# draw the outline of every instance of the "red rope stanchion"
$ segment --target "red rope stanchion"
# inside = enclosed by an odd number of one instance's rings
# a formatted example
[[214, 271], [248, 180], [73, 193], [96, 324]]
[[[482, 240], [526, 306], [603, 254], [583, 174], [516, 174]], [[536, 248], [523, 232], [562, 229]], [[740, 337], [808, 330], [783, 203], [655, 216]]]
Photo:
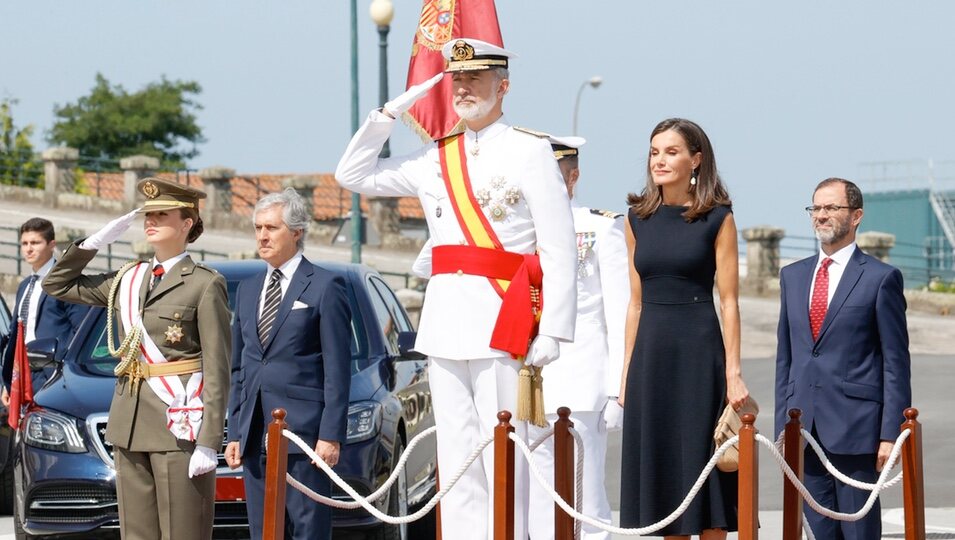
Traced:
[[918, 410], [914, 408], [907, 408], [904, 412], [905, 421], [901, 426], [902, 430], [908, 429], [912, 432], [903, 444], [902, 453], [903, 495], [905, 530], [905, 539], [910, 540], [920, 540], [926, 538], [924, 482], [922, 452], [922, 439], [921, 424], [917, 421]]
[[[569, 504], [573, 506], [575, 501], [574, 480], [574, 439], [569, 430], [574, 425], [570, 418], [571, 410], [566, 407], [560, 407], [557, 412], [559, 418], [554, 424], [554, 486], [557, 493]], [[575, 520], [567, 514], [555, 503], [554, 517], [555, 521], [555, 540], [574, 540]]]
[[514, 476], [515, 462], [515, 452], [514, 443], [510, 439], [510, 434], [514, 432], [514, 428], [510, 423], [511, 413], [507, 411], [500, 411], [497, 416], [499, 423], [494, 430], [495, 437], [494, 442], [494, 540], [514, 540], [514, 502], [515, 480]]
[[282, 407], [272, 411], [273, 422], [269, 423], [267, 441], [266, 468], [263, 526], [263, 540], [280, 540], [285, 538], [286, 483], [288, 450], [288, 440], [283, 436], [283, 432], [287, 427], [285, 420], [286, 412]]
[[[783, 540], [801, 540], [803, 521], [802, 498], [796, 487], [784, 473], [783, 476], [784, 485], [783, 498]], [[801, 425], [801, 410], [795, 408], [788, 411], [790, 419], [785, 426], [784, 435], [784, 460], [802, 482], [803, 476], [803, 459]]]
[[739, 432], [739, 461], [738, 480], [739, 484], [738, 501], [738, 540], [758, 540], [758, 449], [755, 438], [757, 430], [754, 425], [756, 417], [749, 412], [741, 416], [743, 424]]

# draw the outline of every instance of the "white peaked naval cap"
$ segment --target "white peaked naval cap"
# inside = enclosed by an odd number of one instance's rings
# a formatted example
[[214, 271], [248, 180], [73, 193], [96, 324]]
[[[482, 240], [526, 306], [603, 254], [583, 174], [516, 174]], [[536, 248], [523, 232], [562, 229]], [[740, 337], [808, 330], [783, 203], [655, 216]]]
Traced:
[[442, 53], [446, 61], [446, 72], [477, 71], [498, 68], [508, 68], [508, 59], [517, 58], [516, 54], [500, 47], [480, 40], [469, 38], [459, 38], [447, 42], [442, 49]]

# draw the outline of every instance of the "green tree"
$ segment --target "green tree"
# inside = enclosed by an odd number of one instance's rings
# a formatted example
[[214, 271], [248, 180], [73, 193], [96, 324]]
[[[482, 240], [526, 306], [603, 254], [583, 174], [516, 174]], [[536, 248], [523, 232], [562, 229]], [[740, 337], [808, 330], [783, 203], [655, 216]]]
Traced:
[[201, 93], [201, 88], [196, 81], [170, 81], [165, 78], [147, 85], [140, 91], [129, 93], [121, 85], [113, 85], [101, 74], [97, 74], [95, 85], [89, 94], [79, 98], [76, 102], [54, 107], [55, 122], [49, 134], [49, 142], [77, 148], [82, 155], [95, 158], [114, 159], [140, 154], [159, 158], [165, 168], [182, 168], [186, 160], [199, 155], [196, 145], [205, 141], [201, 128], [197, 125], [195, 112], [203, 108], [194, 98]]
[[37, 186], [41, 180], [42, 166], [36, 158], [30, 138], [34, 128], [32, 124], [19, 129], [15, 125], [12, 113], [12, 105], [16, 104], [16, 100], [4, 98], [0, 104], [0, 183], [7, 184]]

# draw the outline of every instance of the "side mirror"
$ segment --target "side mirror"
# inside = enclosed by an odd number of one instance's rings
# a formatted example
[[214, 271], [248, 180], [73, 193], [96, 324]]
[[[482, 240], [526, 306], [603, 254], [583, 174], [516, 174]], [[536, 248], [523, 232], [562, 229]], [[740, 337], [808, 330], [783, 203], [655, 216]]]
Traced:
[[425, 355], [417, 351], [413, 350], [416, 338], [416, 332], [412, 331], [406, 332], [398, 332], [398, 346], [402, 361], [403, 360], [422, 360], [427, 358]]
[[28, 360], [31, 370], [37, 370], [48, 367], [54, 367], [56, 363], [56, 353], [58, 342], [58, 338], [42, 338], [30, 342], [27, 346], [27, 354]]

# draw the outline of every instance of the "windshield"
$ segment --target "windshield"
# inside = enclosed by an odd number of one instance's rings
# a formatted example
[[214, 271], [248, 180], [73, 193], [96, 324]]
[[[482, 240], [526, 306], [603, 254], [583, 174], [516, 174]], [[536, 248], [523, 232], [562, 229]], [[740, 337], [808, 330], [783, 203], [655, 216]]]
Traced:
[[[81, 349], [75, 360], [82, 370], [91, 375], [114, 377], [113, 371], [118, 360], [110, 355], [107, 342], [105, 310], [100, 308], [96, 317], [94, 325], [84, 341]], [[353, 315], [350, 347], [352, 360], [351, 365], [352, 375], [367, 366], [367, 339], [362, 326], [356, 326], [355, 319], [360, 319], [359, 312], [356, 299], [350, 283], [348, 283], [349, 300]], [[227, 281], [227, 289], [229, 297], [230, 310], [234, 311], [234, 300], [239, 281]], [[120, 341], [117, 333], [119, 324], [117, 320], [114, 324], [113, 345], [119, 347]]]

